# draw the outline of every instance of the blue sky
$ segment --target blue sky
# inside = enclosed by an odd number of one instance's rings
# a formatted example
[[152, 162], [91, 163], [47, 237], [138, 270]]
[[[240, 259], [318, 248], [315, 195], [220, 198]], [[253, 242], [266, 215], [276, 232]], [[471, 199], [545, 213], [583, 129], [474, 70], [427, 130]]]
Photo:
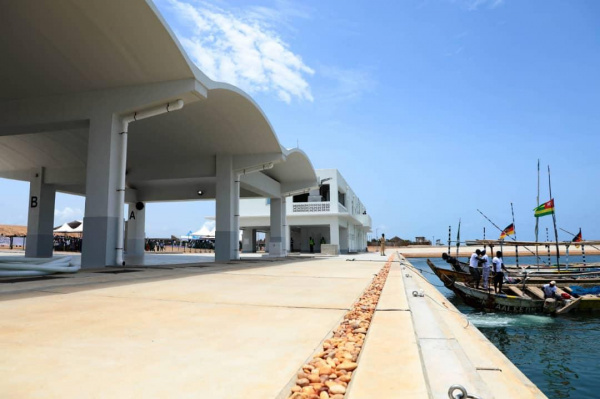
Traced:
[[[581, 226], [584, 238], [600, 238], [598, 222], [600, 162], [598, 155], [600, 148], [600, 3], [593, 1], [442, 0], [366, 1], [230, 1], [156, 0], [157, 6], [194, 61], [209, 77], [238, 85], [251, 94], [266, 113], [284, 146], [293, 147], [298, 143], [307, 152], [316, 168], [338, 168], [365, 204], [373, 219], [373, 230], [406, 238], [425, 236], [446, 239], [449, 224], [455, 233], [458, 220], [462, 219], [461, 238], [481, 238], [483, 226], [493, 239], [498, 233], [476, 210], [481, 210], [502, 227], [511, 223], [510, 202], [514, 204], [518, 239], [533, 239], [535, 221], [532, 210], [536, 205], [537, 158], [542, 164], [541, 202], [548, 200], [547, 164], [551, 166], [558, 225], [575, 233]], [[205, 216], [214, 216], [214, 202], [150, 204], [148, 208], [147, 235], [179, 235], [201, 227]], [[0, 215], [1, 224], [26, 224], [28, 184], [0, 179]], [[79, 197], [58, 195], [55, 225], [83, 216], [84, 201]], [[551, 217], [540, 219], [542, 228], [551, 227]], [[559, 232], [559, 239], [570, 239], [566, 233]]]

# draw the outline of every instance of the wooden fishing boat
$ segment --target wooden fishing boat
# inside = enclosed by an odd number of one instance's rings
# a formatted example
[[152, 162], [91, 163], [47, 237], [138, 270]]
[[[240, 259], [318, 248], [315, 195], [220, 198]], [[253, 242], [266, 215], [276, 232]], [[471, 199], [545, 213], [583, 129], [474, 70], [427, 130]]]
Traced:
[[544, 299], [533, 298], [527, 295], [510, 295], [503, 292], [497, 294], [492, 291], [482, 290], [467, 286], [465, 283], [455, 282], [451, 284], [452, 290], [469, 306], [486, 311], [493, 312], [498, 311], [512, 313], [522, 313], [531, 314], [544, 312]]
[[[453, 282], [450, 287], [467, 305], [482, 310], [490, 312], [502, 312], [532, 314], [536, 313], [541, 314], [562, 315], [572, 311], [600, 311], [600, 298], [596, 295], [584, 295], [577, 298], [573, 297], [566, 300], [544, 299], [543, 290], [539, 287], [527, 285], [521, 289], [516, 285], [510, 285], [504, 286], [502, 293], [495, 293], [489, 290], [478, 289], [469, 286], [465, 283], [457, 282]], [[557, 292], [561, 295], [570, 291], [566, 286], [564, 290], [557, 287]]]
[[[547, 283], [552, 280], [556, 281], [559, 286], [566, 286], [572, 284], [580, 285], [586, 287], [600, 286], [600, 277], [596, 272], [590, 275], [582, 274], [573, 276], [571, 275], [554, 275], [550, 276], [540, 275], [519, 275], [513, 279], [513, 284], [522, 284], [523, 278], [528, 285], [540, 286]], [[473, 280], [470, 273], [459, 272], [452, 270], [441, 268], [436, 266], [427, 258], [427, 263], [432, 271], [444, 284], [449, 289], [452, 281], [460, 282], [469, 283]], [[512, 283], [505, 282], [504, 285]], [[494, 286], [492, 282], [490, 286]]]

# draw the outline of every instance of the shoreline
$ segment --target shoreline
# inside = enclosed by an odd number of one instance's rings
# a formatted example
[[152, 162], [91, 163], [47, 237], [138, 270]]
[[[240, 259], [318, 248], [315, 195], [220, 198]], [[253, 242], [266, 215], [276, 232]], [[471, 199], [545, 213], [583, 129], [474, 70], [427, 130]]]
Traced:
[[[442, 253], [447, 252], [448, 248], [445, 246], [409, 246], [407, 247], [386, 247], [386, 253], [391, 253], [390, 251], [398, 252], [407, 258], [418, 258], [441, 257]], [[467, 246], [459, 248], [459, 257], [468, 257], [477, 249], [483, 249], [482, 246]], [[531, 253], [535, 253], [535, 247], [530, 246], [519, 248], [519, 256], [536, 256]], [[585, 249], [585, 256], [600, 255], [600, 250], [587, 246]], [[503, 256], [516, 256], [515, 247], [507, 247], [503, 248]], [[582, 255], [581, 248], [574, 248], [574, 246], [570, 246], [569, 251], [569, 257]], [[538, 248], [539, 255], [543, 260], [548, 254], [548, 249], [544, 246]], [[560, 256], [566, 256], [566, 246], [559, 245]], [[550, 249], [551, 256], [556, 256], [556, 247], [554, 244]], [[454, 246], [451, 250], [452, 256], [456, 256], [456, 249]], [[373, 248], [379, 251], [378, 247], [371, 247], [369, 252]], [[498, 248], [494, 247], [494, 253]], [[529, 253], [528, 249], [533, 251]]]

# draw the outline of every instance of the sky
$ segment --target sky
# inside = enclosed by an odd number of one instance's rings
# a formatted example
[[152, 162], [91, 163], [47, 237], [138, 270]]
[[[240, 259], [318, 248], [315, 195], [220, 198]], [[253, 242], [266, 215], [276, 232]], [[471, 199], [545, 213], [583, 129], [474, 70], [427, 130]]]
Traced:
[[[538, 158], [541, 166], [540, 203], [550, 200], [547, 169], [550, 165], [558, 226], [575, 234], [582, 227], [583, 239], [600, 239], [598, 212], [600, 205], [600, 73], [600, 1], [514, 0], [293, 1], [279, 0], [155, 0], [156, 5], [192, 60], [212, 79], [237, 85], [251, 95], [267, 115], [281, 143], [288, 148], [298, 146], [308, 154], [315, 168], [338, 168], [365, 205], [373, 220], [373, 232], [409, 239], [419, 236], [447, 241], [449, 225], [454, 235], [461, 219], [461, 239], [482, 239], [484, 227], [488, 238], [497, 238], [500, 232], [477, 212], [478, 208], [502, 229], [512, 222], [511, 208], [513, 204], [517, 239], [534, 240]], [[148, 237], [181, 235], [214, 222], [203, 218], [214, 215], [214, 200], [197, 202], [148, 204], [146, 227]], [[27, 224], [28, 183], [0, 179], [0, 224]], [[55, 225], [83, 217], [84, 198], [59, 193], [56, 200]], [[552, 231], [552, 217], [539, 219], [544, 240], [546, 226]], [[573, 238], [559, 230], [560, 241]]]

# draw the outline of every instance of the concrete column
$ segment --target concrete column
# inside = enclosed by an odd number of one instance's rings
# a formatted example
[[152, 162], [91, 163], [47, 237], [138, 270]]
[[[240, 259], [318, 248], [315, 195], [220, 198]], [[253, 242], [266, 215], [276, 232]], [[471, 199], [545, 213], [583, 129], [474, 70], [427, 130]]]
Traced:
[[269, 255], [279, 257], [287, 255], [286, 232], [287, 228], [285, 206], [285, 198], [271, 198], [270, 205], [270, 232]]
[[240, 255], [239, 246], [240, 240], [239, 236], [240, 228], [239, 218], [240, 214], [240, 208], [239, 204], [240, 196], [240, 183], [241, 175], [234, 172], [234, 187], [232, 200], [233, 202], [233, 210], [234, 214], [233, 225], [232, 243], [232, 250], [231, 259], [236, 260], [240, 259]]
[[265, 233], [265, 252], [267, 253], [269, 252], [270, 238], [270, 231]]
[[[291, 251], [291, 239], [290, 241], [291, 235], [291, 230], [290, 226], [287, 221], [287, 217], [286, 219], [285, 238], [285, 243], [286, 253], [292, 252]], [[285, 208], [285, 202], [284, 204], [284, 210]]]
[[44, 168], [38, 168], [32, 175], [30, 182], [29, 209], [28, 213], [27, 236], [27, 244], [25, 254], [26, 257], [42, 258], [51, 258], [53, 253], [53, 231], [55, 200], [55, 195], [56, 191], [54, 187], [43, 183], [44, 177]]
[[[235, 185], [235, 175], [233, 169], [233, 157], [229, 154], [218, 154], [216, 158], [216, 221], [215, 244], [215, 260], [218, 262], [225, 262], [230, 260], [239, 258], [239, 253], [237, 245], [232, 245], [238, 241], [238, 234], [234, 221], [234, 199], [236, 190]], [[239, 202], [239, 193], [237, 196]]]
[[82, 258], [82, 267], [100, 267], [116, 265], [118, 205], [118, 198], [117, 187], [120, 159], [120, 124], [117, 115], [107, 114], [92, 116], [90, 121], [87, 156], [86, 185], [86, 195]]
[[334, 245], [338, 245], [338, 248], [340, 248], [340, 240], [339, 223], [337, 219], [330, 223], [330, 243]]
[[135, 203], [130, 203], [128, 206], [128, 211], [126, 215], [127, 223], [127, 231], [126, 240], [127, 256], [130, 257], [143, 258], [145, 251], [145, 212], [146, 208], [144, 203], [139, 203], [144, 205], [143, 209], [138, 210]]
[[256, 234], [256, 229], [245, 228], [243, 229], [242, 230], [243, 234], [242, 235], [242, 252], [245, 253], [251, 253], [257, 251], [255, 250]]

